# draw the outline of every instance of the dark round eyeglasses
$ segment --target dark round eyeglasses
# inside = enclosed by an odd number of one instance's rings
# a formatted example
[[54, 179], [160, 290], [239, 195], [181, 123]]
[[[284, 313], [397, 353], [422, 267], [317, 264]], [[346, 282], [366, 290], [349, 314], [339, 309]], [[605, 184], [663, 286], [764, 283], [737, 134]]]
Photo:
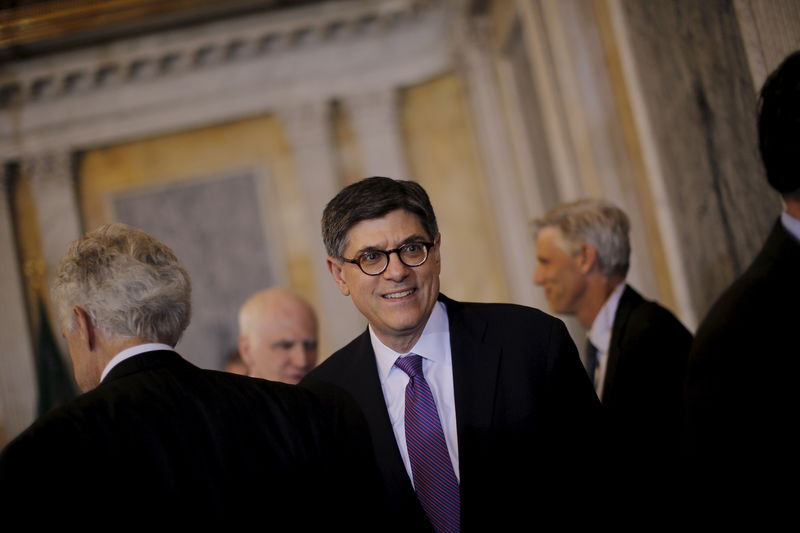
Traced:
[[379, 275], [385, 271], [389, 264], [391, 253], [397, 253], [400, 260], [403, 264], [409, 267], [416, 267], [422, 265], [427, 260], [429, 251], [434, 245], [434, 243], [428, 242], [411, 242], [402, 245], [396, 249], [388, 250], [366, 250], [353, 259], [343, 259], [343, 261], [359, 266], [362, 272], [368, 275], [373, 276]]

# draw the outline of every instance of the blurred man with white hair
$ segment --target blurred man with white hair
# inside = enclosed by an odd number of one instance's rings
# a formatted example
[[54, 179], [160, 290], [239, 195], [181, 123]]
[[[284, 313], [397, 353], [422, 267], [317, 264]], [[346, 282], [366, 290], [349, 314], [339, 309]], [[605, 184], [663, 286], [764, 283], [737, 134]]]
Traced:
[[317, 319], [312, 307], [301, 297], [288, 289], [276, 287], [256, 293], [250, 297], [241, 308], [239, 315], [240, 336], [239, 341], [239, 351], [249, 370], [249, 376], [292, 384], [297, 384], [317, 363], [318, 332]]
[[[630, 266], [629, 217], [620, 209], [607, 201], [589, 199], [560, 205], [535, 221], [537, 263], [533, 281], [543, 287], [553, 313], [575, 316], [588, 333], [584, 363], [602, 404], [612, 453], [639, 474], [649, 475], [651, 467], [666, 468], [676, 460], [680, 451], [683, 381], [692, 336], [673, 314], [656, 303], [645, 299], [625, 281]], [[596, 460], [605, 461], [611, 458], [601, 455]]]

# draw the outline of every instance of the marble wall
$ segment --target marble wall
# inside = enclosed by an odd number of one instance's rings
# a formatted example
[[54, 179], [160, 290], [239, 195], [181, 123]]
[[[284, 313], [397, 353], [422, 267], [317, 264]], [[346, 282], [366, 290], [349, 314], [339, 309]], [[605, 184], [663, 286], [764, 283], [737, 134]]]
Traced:
[[222, 368], [225, 356], [238, 345], [238, 311], [243, 302], [253, 293], [276, 282], [269, 266], [269, 242], [259, 221], [266, 218], [261, 212], [260, 189], [255, 171], [244, 171], [231, 175], [205, 176], [176, 185], [113, 195], [112, 219], [145, 230], [172, 248], [187, 270], [192, 280], [192, 315], [191, 322], [177, 348], [200, 366], [206, 368]]
[[705, 1], [643, 2], [630, 0], [622, 2], [641, 89], [663, 182], [674, 223], [692, 306], [701, 317], [721, 292], [748, 264], [757, 251], [780, 210], [778, 198], [766, 184], [758, 155], [756, 129], [756, 94], [741, 31], [733, 1]]

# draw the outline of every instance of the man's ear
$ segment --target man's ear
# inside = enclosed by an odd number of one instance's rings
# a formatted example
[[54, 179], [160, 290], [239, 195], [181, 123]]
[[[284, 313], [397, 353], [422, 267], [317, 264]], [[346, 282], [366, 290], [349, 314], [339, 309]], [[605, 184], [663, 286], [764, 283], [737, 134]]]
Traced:
[[440, 254], [441, 244], [441, 234], [438, 232], [434, 238], [434, 247], [432, 250], [433, 254], [433, 258], [436, 264], [440, 264], [440, 260], [441, 258]]
[[590, 242], [584, 242], [580, 248], [578, 256], [578, 263], [580, 272], [584, 275], [589, 274], [597, 264], [597, 250]]
[[72, 309], [74, 317], [75, 327], [78, 328], [81, 340], [85, 343], [89, 350], [94, 350], [97, 343], [97, 332], [90, 315], [82, 308], [74, 305]]
[[244, 335], [240, 335], [238, 341], [238, 347], [240, 355], [246, 366], [252, 368], [252, 361], [250, 355], [249, 339]]
[[341, 260], [328, 256], [326, 259], [326, 264], [341, 293], [346, 296], [350, 296], [350, 291], [344, 278], [342, 270], [343, 270], [344, 264]]

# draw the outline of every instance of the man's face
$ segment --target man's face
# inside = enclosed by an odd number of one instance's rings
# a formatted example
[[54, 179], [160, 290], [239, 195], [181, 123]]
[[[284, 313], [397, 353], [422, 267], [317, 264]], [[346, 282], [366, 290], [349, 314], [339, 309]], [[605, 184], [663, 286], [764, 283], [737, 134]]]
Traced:
[[561, 246], [561, 231], [555, 227], [550, 226], [542, 228], [538, 233], [536, 249], [537, 263], [534, 274], [534, 283], [542, 286], [552, 311], [558, 314], [573, 314], [577, 312], [578, 303], [586, 288], [586, 275], [583, 271], [579, 260], [563, 250]]
[[242, 355], [248, 365], [251, 376], [292, 384], [296, 384], [315, 366], [317, 359], [317, 323], [310, 310], [298, 305], [290, 309], [283, 307], [281, 313], [271, 313], [264, 316], [247, 338], [245, 346], [241, 346]]
[[329, 257], [328, 264], [342, 294], [351, 296], [356, 307], [366, 318], [382, 342], [397, 351], [410, 349], [422, 333], [439, 294], [440, 254], [439, 236], [428, 236], [417, 217], [406, 210], [398, 209], [380, 218], [364, 220], [352, 227], [347, 234], [347, 243], [343, 256], [348, 259], [356, 258], [360, 253], [371, 249], [390, 250], [410, 242], [435, 242], [435, 246], [430, 249], [426, 263], [416, 267], [409, 267], [403, 264], [395, 252], [390, 255], [388, 266], [384, 272], [373, 277], [363, 273], [358, 265], [342, 262]]

